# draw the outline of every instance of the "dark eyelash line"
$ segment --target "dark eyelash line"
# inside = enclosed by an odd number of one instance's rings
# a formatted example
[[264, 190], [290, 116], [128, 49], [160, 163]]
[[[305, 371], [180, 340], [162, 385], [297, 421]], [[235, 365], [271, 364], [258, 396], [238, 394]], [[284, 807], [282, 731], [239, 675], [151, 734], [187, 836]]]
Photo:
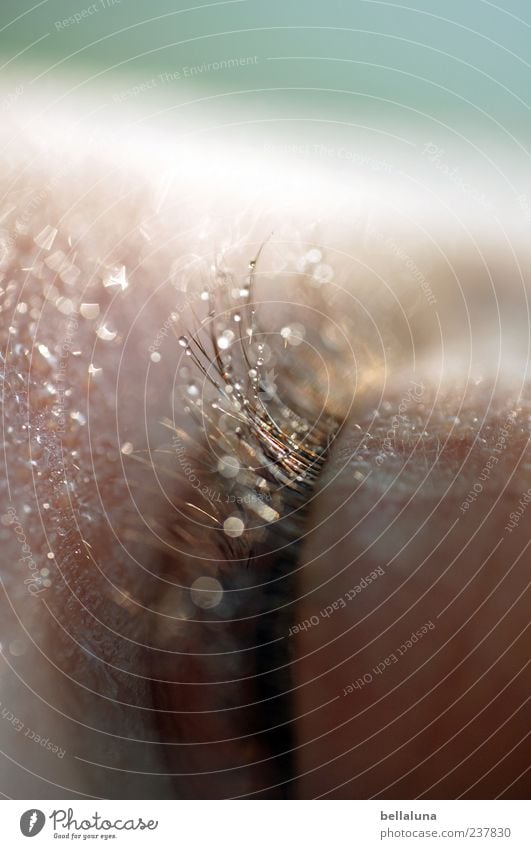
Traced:
[[[265, 339], [270, 338], [258, 321], [260, 302], [255, 299], [255, 275], [263, 244], [249, 264], [247, 277], [239, 287], [230, 276], [217, 290], [215, 305], [202, 320], [192, 311], [195, 327], [185, 335], [176, 335], [182, 353], [195, 369], [181, 395], [192, 425], [185, 430], [169, 417], [162, 422], [172, 433], [171, 443], [160, 448], [166, 459], [176, 454], [180, 468], [176, 474], [190, 494], [178, 509], [187, 525], [175, 525], [170, 538], [179, 548], [191, 520], [198, 534], [206, 524], [219, 560], [218, 574], [231, 598], [231, 620], [225, 623], [233, 636], [237, 654], [244, 645], [252, 646], [251, 659], [241, 660], [237, 672], [251, 690], [246, 696], [253, 707], [240, 722], [241, 734], [255, 734], [256, 762], [271, 761], [266, 787], [278, 783], [278, 793], [290, 797], [295, 776], [293, 721], [290, 641], [286, 640], [296, 595], [296, 571], [300, 564], [300, 544], [307, 518], [306, 504], [322, 471], [329, 449], [342, 423], [336, 411], [330, 413], [319, 380], [307, 385], [306, 410], [297, 410], [283, 401], [291, 387], [304, 379], [301, 367], [305, 357], [294, 357], [285, 342], [283, 356], [276, 359]], [[199, 639], [205, 652], [210, 648], [208, 641], [216, 639], [216, 621], [208, 607]], [[186, 463], [202, 487], [191, 488], [183, 474]], [[215, 675], [219, 681], [224, 678], [224, 659], [218, 657]], [[278, 366], [279, 372], [274, 379], [279, 385], [271, 385], [271, 369]], [[174, 474], [165, 463], [158, 471]], [[238, 701], [247, 686], [243, 684]]]
[[[249, 275], [242, 288], [232, 287], [233, 301], [227, 296], [231, 280], [218, 290], [216, 306], [202, 320], [193, 312], [196, 327], [193, 332], [181, 336], [172, 328], [185, 355], [204, 382], [200, 390], [194, 375], [181, 390], [181, 400], [192, 421], [193, 435], [177, 425], [174, 419], [166, 418], [161, 423], [172, 432], [172, 442], [159, 448], [159, 453], [195, 454], [194, 461], [204, 476], [213, 474], [218, 485], [195, 487], [202, 497], [203, 505], [188, 502], [186, 506], [195, 511], [195, 520], [210, 519], [215, 529], [222, 527], [238, 562], [243, 555], [241, 542], [236, 543], [250, 528], [262, 530], [288, 512], [296, 511], [312, 491], [321, 471], [329, 448], [341, 426], [340, 416], [327, 412], [320, 385], [305, 386], [313, 409], [311, 417], [305, 412], [297, 411], [283, 401], [279, 390], [270, 377], [277, 365], [281, 368], [286, 394], [301, 375], [298, 362], [286, 352], [281, 361], [273, 361], [264, 377], [263, 368], [272, 353], [267, 343], [258, 340], [268, 335], [259, 325], [256, 315], [258, 304], [254, 299], [254, 274], [263, 245], [249, 265]], [[247, 521], [224, 526], [218, 499], [212, 498], [220, 484], [232, 494], [225, 502], [240, 505]], [[231, 328], [231, 319], [238, 328], [238, 338]]]

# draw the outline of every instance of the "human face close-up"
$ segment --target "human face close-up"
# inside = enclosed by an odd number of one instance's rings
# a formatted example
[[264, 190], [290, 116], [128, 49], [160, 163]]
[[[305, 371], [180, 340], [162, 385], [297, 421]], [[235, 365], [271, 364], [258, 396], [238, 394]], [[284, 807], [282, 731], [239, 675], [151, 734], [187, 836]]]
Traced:
[[[185, 24], [179, 41], [170, 9], [145, 20], [124, 3], [87, 9], [28, 12], [24, 27], [47, 25], [50, 40], [5, 72], [0, 175], [0, 326], [3, 388], [2, 576], [0, 644], [2, 792], [9, 799], [511, 800], [526, 798], [528, 785], [529, 519], [531, 515], [528, 279], [530, 268], [527, 152], [521, 138], [522, 103], [496, 99], [490, 88], [503, 85], [519, 100], [518, 75], [492, 78], [482, 44], [459, 79], [448, 18], [436, 38], [427, 17], [423, 50], [417, 12], [409, 33], [396, 4], [361, 4], [370, 18], [375, 6], [394, 6], [397, 17], [375, 24], [320, 5], [263, 12], [242, 2], [237, 25], [228, 4], [217, 4], [211, 18]], [[515, 21], [499, 13], [507, 51], [522, 52]], [[409, 53], [394, 52], [398, 39], [429, 57], [412, 73]], [[27, 33], [13, 11], [5, 18], [16, 45]], [[493, 40], [491, 18], [473, 38]], [[366, 54], [361, 33], [374, 41], [374, 57]], [[321, 81], [313, 64], [326, 48]], [[448, 57], [447, 78], [434, 57]], [[454, 20], [460, 39], [469, 25]]]

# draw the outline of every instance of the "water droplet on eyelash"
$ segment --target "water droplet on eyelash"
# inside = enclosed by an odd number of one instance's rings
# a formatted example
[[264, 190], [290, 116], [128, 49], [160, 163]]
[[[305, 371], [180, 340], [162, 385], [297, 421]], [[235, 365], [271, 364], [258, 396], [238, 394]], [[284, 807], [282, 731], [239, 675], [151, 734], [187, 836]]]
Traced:
[[102, 372], [102, 368], [96, 367], [95, 367], [93, 363], [91, 363], [88, 368], [88, 372], [92, 377], [96, 377], [99, 376]]
[[226, 519], [223, 524], [223, 529], [226, 535], [231, 538], [237, 538], [241, 536], [245, 530], [245, 525], [243, 521], [239, 517], [235, 516], [231, 516]]
[[117, 332], [109, 329], [105, 325], [101, 325], [96, 331], [96, 335], [103, 341], [112, 341], [117, 337]]
[[82, 303], [80, 307], [80, 313], [83, 318], [90, 320], [96, 319], [99, 315], [100, 311], [100, 307], [98, 303]]
[[159, 363], [161, 360], [161, 355], [157, 351], [153, 351], [150, 356], [150, 360], [154, 363]]
[[249, 297], [250, 293], [250, 292], [249, 288], [242, 288], [239, 290], [239, 294], [241, 298], [245, 298]]
[[55, 554], [53, 552], [49, 552], [47, 553], [47, 557], [49, 560], [53, 560], [55, 558]]
[[200, 296], [201, 300], [206, 301], [208, 301], [210, 297], [208, 290], [203, 290]]
[[121, 447], [121, 453], [125, 455], [130, 455], [133, 451], [133, 444], [130, 442], [125, 442]]
[[258, 373], [255, 368], [251, 368], [248, 372], [248, 374], [251, 379], [251, 380], [255, 380], [258, 376]]
[[241, 321], [241, 316], [239, 313], [235, 313], [233, 316], [233, 320], [238, 323], [239, 322]]
[[188, 346], [188, 339], [187, 337], [183, 335], [178, 338], [178, 341], [179, 345], [185, 348]]

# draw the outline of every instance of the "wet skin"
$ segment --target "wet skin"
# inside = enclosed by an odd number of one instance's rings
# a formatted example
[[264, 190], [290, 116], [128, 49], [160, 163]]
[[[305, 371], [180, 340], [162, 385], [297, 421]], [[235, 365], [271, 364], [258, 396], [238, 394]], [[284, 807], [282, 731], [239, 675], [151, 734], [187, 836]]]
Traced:
[[[529, 486], [529, 404], [525, 376], [527, 318], [521, 278], [527, 276], [527, 257], [494, 244], [483, 257], [466, 242], [434, 252], [420, 241], [419, 257], [429, 256], [437, 310], [410, 281], [390, 288], [399, 264], [341, 216], [291, 208], [286, 224], [263, 198], [246, 217], [222, 180], [209, 195], [193, 173], [160, 204], [160, 191], [88, 156], [63, 176], [57, 163], [6, 177], [2, 282], [2, 352], [5, 357], [2, 642], [4, 794], [20, 798], [111, 797], [144, 798], [315, 797], [517, 797], [525, 792], [525, 684], [529, 521], [524, 509], [514, 528], [506, 529]], [[338, 288], [325, 306], [341, 331], [323, 341], [323, 361], [329, 366], [330, 406], [347, 414], [308, 506], [292, 526], [270, 528], [255, 564], [229, 563], [218, 532], [183, 505], [201, 503], [191, 481], [182, 478], [163, 420], [169, 416], [186, 436], [191, 454], [200, 453], [201, 437], [174, 392], [184, 361], [176, 339], [202, 305], [181, 291], [183, 274], [197, 282], [222, 248], [234, 279], [244, 280], [258, 247], [274, 227], [279, 234], [263, 255], [258, 284], [265, 322], [301, 316], [309, 327], [316, 320], [316, 289], [305, 287], [296, 260], [314, 245], [324, 245]], [[194, 605], [189, 588], [198, 575], [218, 578], [225, 590], [223, 604], [211, 611]], [[210, 466], [202, 477], [223, 498], [229, 491]], [[34, 242], [49, 224], [58, 230], [50, 247]], [[80, 304], [99, 304], [98, 318], [84, 317]], [[35, 742], [35, 734], [58, 746], [55, 753]], [[505, 344], [501, 370], [495, 339]], [[371, 573], [371, 583], [345, 596]]]

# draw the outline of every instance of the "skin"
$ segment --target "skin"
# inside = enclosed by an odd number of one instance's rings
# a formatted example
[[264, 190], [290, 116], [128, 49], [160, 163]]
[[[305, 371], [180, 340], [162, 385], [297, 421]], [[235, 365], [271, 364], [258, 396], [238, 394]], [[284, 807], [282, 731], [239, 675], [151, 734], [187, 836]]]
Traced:
[[[389, 256], [363, 220], [347, 214], [353, 201], [329, 175], [318, 175], [310, 189], [282, 171], [265, 189], [243, 180], [238, 191], [222, 170], [206, 178], [194, 157], [172, 182], [166, 179], [173, 152], [148, 148], [125, 165], [76, 137], [50, 157], [53, 135], [49, 128], [37, 145], [15, 131], [5, 149], [2, 350], [6, 356], [4, 522], [2, 702], [25, 726], [18, 732], [10, 719], [0, 724], [5, 794], [16, 798], [314, 796], [518, 795], [522, 791], [523, 749], [502, 757], [523, 736], [525, 587], [526, 519], [492, 552], [526, 487], [527, 405], [525, 378], [527, 312], [522, 280], [529, 265], [523, 248], [454, 232], [440, 225], [435, 243], [423, 235], [424, 221], [393, 217], [376, 203], [371, 214], [429, 270], [438, 309], [403, 272], [404, 257]], [[217, 530], [196, 513], [201, 497], [177, 466], [163, 418], [171, 416], [195, 462], [202, 461], [200, 437], [180, 403], [170, 403], [183, 355], [176, 341], [202, 307], [197, 295], [219, 253], [236, 280], [245, 280], [251, 260], [273, 230], [260, 261], [257, 289], [265, 325], [277, 328], [279, 315], [304, 322], [310, 335], [322, 332], [327, 314], [336, 323], [323, 357], [305, 385], [293, 380], [292, 400], [309, 404], [313, 381], [328, 392], [326, 410], [346, 422], [331, 449], [327, 467], [299, 520], [261, 543], [261, 563], [229, 565]], [[394, 558], [395, 568], [318, 626], [294, 636], [287, 654], [266, 653], [259, 668], [251, 649], [265, 639], [256, 622], [266, 622], [283, 641], [289, 627], [331, 604], [359, 579]], [[335, 699], [345, 686], [384, 659], [414, 630], [452, 601], [471, 578], [436, 628], [374, 684]], [[493, 450], [491, 444], [507, 412], [518, 407], [516, 422], [480, 501], [461, 520], [459, 508]], [[296, 261], [317, 243], [334, 269], [333, 296], [305, 286]], [[226, 591], [224, 614], [197, 608], [189, 593], [199, 574], [219, 579]], [[392, 420], [412, 380], [423, 387], [419, 418], [429, 435], [418, 445], [409, 407], [398, 438]], [[15, 526], [20, 525], [34, 563], [50, 570], [48, 587], [32, 596]], [[66, 427], [56, 389], [60, 339], [65, 345]], [[59, 758], [30, 739], [29, 728], [67, 752]], [[48, 224], [58, 229], [52, 246], [39, 248], [34, 241]], [[81, 303], [99, 303], [97, 320], [78, 315]], [[103, 285], [124, 265], [129, 286]], [[493, 661], [494, 668], [465, 696], [469, 683]], [[214, 468], [202, 471], [207, 486], [221, 486]], [[271, 670], [291, 662], [290, 678], [275, 678]], [[281, 735], [287, 702], [293, 719], [289, 734]], [[59, 249], [70, 259], [66, 269], [49, 258]], [[375, 434], [362, 451], [358, 434], [366, 429]], [[116, 338], [95, 337], [102, 320]], [[437, 548], [433, 547], [457, 517], [460, 523]], [[468, 626], [462, 623], [493, 592]], [[479, 444], [481, 421], [490, 441]], [[473, 576], [489, 555], [490, 569]], [[133, 455], [120, 453], [125, 442], [133, 444]], [[338, 202], [323, 205], [323, 189]], [[493, 742], [472, 753], [493, 732]], [[256, 174], [256, 161], [240, 166]], [[503, 339], [502, 356], [492, 341]]]

